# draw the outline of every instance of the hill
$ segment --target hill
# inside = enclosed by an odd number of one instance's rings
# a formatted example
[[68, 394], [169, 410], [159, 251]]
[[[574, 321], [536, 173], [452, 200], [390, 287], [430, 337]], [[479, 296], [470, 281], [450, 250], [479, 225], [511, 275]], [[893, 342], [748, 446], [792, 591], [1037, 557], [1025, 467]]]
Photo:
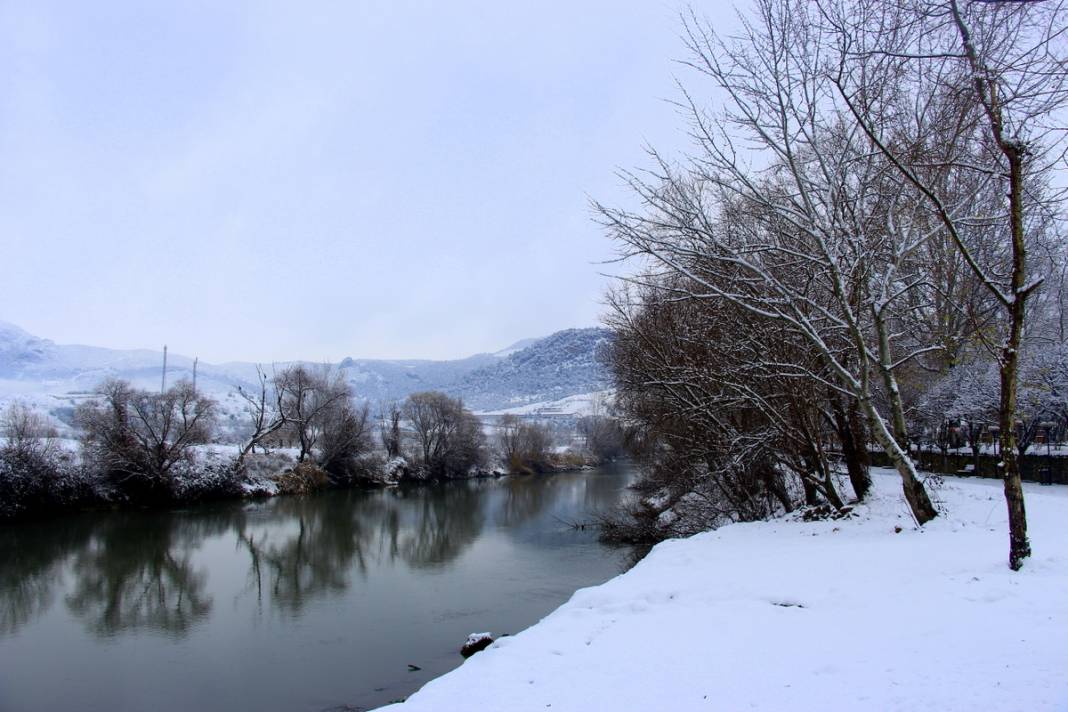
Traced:
[[[482, 411], [502, 409], [602, 390], [607, 386], [607, 374], [597, 355], [611, 337], [604, 328], [567, 329], [539, 339], [526, 339], [493, 354], [483, 353], [456, 360], [382, 360], [347, 358], [335, 365], [352, 386], [357, 398], [375, 404], [385, 401], [402, 400], [414, 391], [439, 390], [464, 399], [469, 408]], [[159, 388], [164, 354], [153, 349], [122, 350], [80, 345], [60, 345], [8, 323], [0, 322], [0, 405], [18, 399], [67, 423], [75, 406], [106, 378], [123, 378], [142, 388]], [[233, 393], [238, 386], [251, 387], [256, 381], [256, 364], [249, 362], [214, 364], [200, 362], [196, 368], [197, 387], [219, 401], [224, 413], [237, 413], [242, 405]], [[194, 363], [191, 357], [170, 353], [167, 360], [167, 382], [192, 378]], [[264, 364], [267, 372], [287, 364]]]

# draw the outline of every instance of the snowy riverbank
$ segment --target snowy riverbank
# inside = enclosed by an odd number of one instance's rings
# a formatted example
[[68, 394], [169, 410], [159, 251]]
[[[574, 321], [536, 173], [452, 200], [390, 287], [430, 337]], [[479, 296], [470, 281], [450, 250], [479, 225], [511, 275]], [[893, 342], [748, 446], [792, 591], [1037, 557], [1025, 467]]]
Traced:
[[1006, 568], [1007, 527], [1000, 481], [952, 479], [934, 493], [948, 513], [918, 530], [911, 519], [892, 472], [876, 471], [874, 498], [847, 520], [806, 522], [790, 519], [739, 525], [659, 545], [632, 570], [600, 586], [581, 590], [538, 624], [470, 658], [460, 668], [426, 685], [390, 712], [465, 710], [751, 710], [1066, 710], [1068, 704], [1068, 487], [1025, 486], [1034, 556], [1019, 574]]

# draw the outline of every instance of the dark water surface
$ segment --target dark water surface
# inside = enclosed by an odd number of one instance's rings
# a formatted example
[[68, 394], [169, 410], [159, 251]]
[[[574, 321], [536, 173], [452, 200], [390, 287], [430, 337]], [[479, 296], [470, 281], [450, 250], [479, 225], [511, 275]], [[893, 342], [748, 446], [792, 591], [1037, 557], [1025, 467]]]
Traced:
[[541, 477], [515, 477], [373, 491], [341, 491], [255, 503], [210, 504], [179, 511], [93, 513], [64, 519], [0, 527], [0, 711], [246, 710], [298, 712], [373, 707], [404, 696], [463, 661], [457, 650], [471, 631], [519, 632], [565, 602], [576, 589], [605, 581], [623, 570], [627, 552], [598, 545], [593, 531], [572, 529], [565, 524], [616, 504], [633, 474], [627, 467]]

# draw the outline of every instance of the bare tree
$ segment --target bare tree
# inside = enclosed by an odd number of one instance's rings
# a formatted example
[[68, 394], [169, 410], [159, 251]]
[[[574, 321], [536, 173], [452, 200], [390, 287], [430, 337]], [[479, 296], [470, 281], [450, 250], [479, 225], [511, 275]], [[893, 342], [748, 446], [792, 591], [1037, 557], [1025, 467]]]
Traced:
[[360, 458], [372, 449], [372, 425], [368, 405], [356, 406], [349, 397], [335, 400], [332, 405], [323, 412], [317, 462], [335, 481], [350, 482], [362, 473]]
[[501, 456], [512, 472], [540, 472], [545, 470], [549, 463], [549, 450], [553, 439], [547, 427], [538, 423], [524, 421], [514, 414], [505, 414], [500, 420], [497, 426], [498, 446]]
[[280, 402], [282, 417], [299, 446], [298, 462], [303, 462], [311, 455], [322, 437], [328, 414], [340, 402], [351, 400], [351, 390], [339, 372], [331, 372], [328, 367], [315, 368], [300, 364], [287, 367], [275, 376], [274, 383]]
[[584, 416], [578, 420], [578, 429], [583, 437], [586, 450], [596, 457], [602, 460], [612, 460], [620, 457], [625, 454], [626, 438], [620, 419], [608, 415], [600, 414]]
[[[838, 98], [826, 70], [824, 31], [805, 5], [762, 0], [740, 39], [724, 43], [703, 23], [691, 15], [686, 24], [692, 66], [728, 98], [723, 113], [709, 115], [683, 90], [698, 152], [680, 169], [655, 154], [657, 169], [646, 176], [628, 174], [628, 181], [645, 205], [643, 214], [598, 207], [604, 223], [626, 257], [646, 259], [647, 271], [632, 281], [666, 290], [676, 298], [732, 303], [751, 319], [775, 322], [786, 339], [799, 339], [819, 357], [785, 364], [757, 357], [765, 371], [790, 380], [807, 379], [853, 402], [865, 416], [869, 432], [886, 453], [901, 477], [904, 494], [919, 524], [937, 516], [909, 453], [907, 423], [897, 375], [906, 364], [942, 347], [918, 340], [905, 326], [917, 303], [926, 307], [923, 247], [940, 228], [909, 196], [917, 191], [882, 164], [870, 140]], [[747, 157], [755, 145], [765, 152], [758, 165]], [[677, 275], [682, 281], [658, 279], [663, 274]]]
[[87, 453], [120, 485], [136, 481], [150, 489], [169, 486], [171, 472], [175, 465], [191, 457], [194, 446], [208, 441], [211, 437], [215, 407], [214, 401], [196, 392], [189, 381], [180, 381], [162, 393], [149, 392], [133, 388], [124, 380], [108, 380], [98, 388], [97, 398], [81, 405], [76, 414], [76, 420], [82, 429]]
[[769, 331], [770, 322], [745, 319], [745, 313], [730, 302], [676, 298], [668, 288], [619, 289], [612, 295], [609, 322], [617, 334], [610, 360], [617, 388], [616, 406], [636, 433], [634, 450], [648, 464], [649, 478], [644, 486], [659, 491], [654, 499], [660, 504], [634, 512], [639, 518], [656, 514], [666, 506], [674, 509], [677, 502], [687, 502], [686, 515], [675, 522], [670, 534], [690, 533], [700, 520], [707, 527], [727, 521], [758, 519], [780, 508], [791, 511], [796, 497], [785, 477], [791, 472], [801, 480], [808, 504], [817, 504], [819, 497], [836, 508], [842, 507], [829, 458], [825, 418], [818, 407], [823, 390], [808, 382], [770, 377], [760, 365], [770, 360], [787, 363], [801, 358], [797, 346]]
[[402, 447], [401, 422], [403, 416], [401, 406], [394, 401], [383, 406], [379, 418], [379, 429], [381, 442], [386, 451], [388, 457], [392, 459], [400, 456]]
[[[1050, 169], [1063, 161], [1064, 132], [1054, 117], [1068, 104], [1068, 54], [1065, 40], [1066, 10], [1061, 2], [992, 2], [976, 0], [906, 0], [897, 3], [857, 2], [822, 2], [823, 16], [837, 38], [838, 58], [835, 81], [841, 96], [884, 159], [922, 198], [975, 276], [994, 298], [1001, 312], [1001, 342], [996, 354], [1000, 379], [999, 418], [1003, 475], [1010, 530], [1009, 567], [1019, 569], [1030, 552], [1016, 443], [1020, 355], [1025, 342], [1028, 302], [1042, 283], [1030, 273], [1028, 254], [1053, 219], [1056, 196], [1048, 190]], [[970, 211], [954, 202], [953, 192], [958, 185], [969, 185], [980, 199]], [[978, 244], [972, 237], [976, 226], [987, 227], [987, 240]], [[979, 248], [994, 246], [991, 259]]]
[[466, 474], [471, 467], [481, 464], [484, 458], [484, 436], [481, 423], [475, 416], [464, 408], [461, 401], [453, 399], [442, 393], [430, 391], [412, 394], [405, 402], [402, 413], [413, 430], [419, 451], [420, 463], [429, 477], [440, 478]]
[[0, 420], [0, 434], [4, 439], [4, 447], [23, 453], [47, 457], [54, 455], [58, 447], [57, 441], [59, 433], [45, 418], [23, 403], [16, 402], [9, 405]]
[[502, 416], [497, 425], [498, 446], [502, 457], [506, 463], [519, 462], [523, 449], [521, 428], [522, 422], [519, 417], [513, 414], [507, 414]]
[[264, 443], [273, 435], [283, 429], [287, 422], [283, 405], [283, 391], [278, 388], [276, 380], [269, 379], [259, 366], [257, 366], [257, 392], [250, 392], [238, 386], [238, 394], [245, 402], [245, 410], [248, 421], [249, 431], [236, 459], [236, 468], [240, 469], [249, 453], [254, 451], [256, 447], [264, 447]]

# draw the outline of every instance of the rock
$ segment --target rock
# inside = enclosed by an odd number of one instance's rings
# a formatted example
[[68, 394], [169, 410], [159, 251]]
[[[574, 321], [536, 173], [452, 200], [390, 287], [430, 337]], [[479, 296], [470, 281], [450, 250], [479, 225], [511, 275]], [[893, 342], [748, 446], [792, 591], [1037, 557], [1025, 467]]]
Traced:
[[495, 639], [490, 631], [481, 633], [476, 633], [469, 635], [461, 650], [462, 657], [467, 658], [483, 650], [493, 643]]

